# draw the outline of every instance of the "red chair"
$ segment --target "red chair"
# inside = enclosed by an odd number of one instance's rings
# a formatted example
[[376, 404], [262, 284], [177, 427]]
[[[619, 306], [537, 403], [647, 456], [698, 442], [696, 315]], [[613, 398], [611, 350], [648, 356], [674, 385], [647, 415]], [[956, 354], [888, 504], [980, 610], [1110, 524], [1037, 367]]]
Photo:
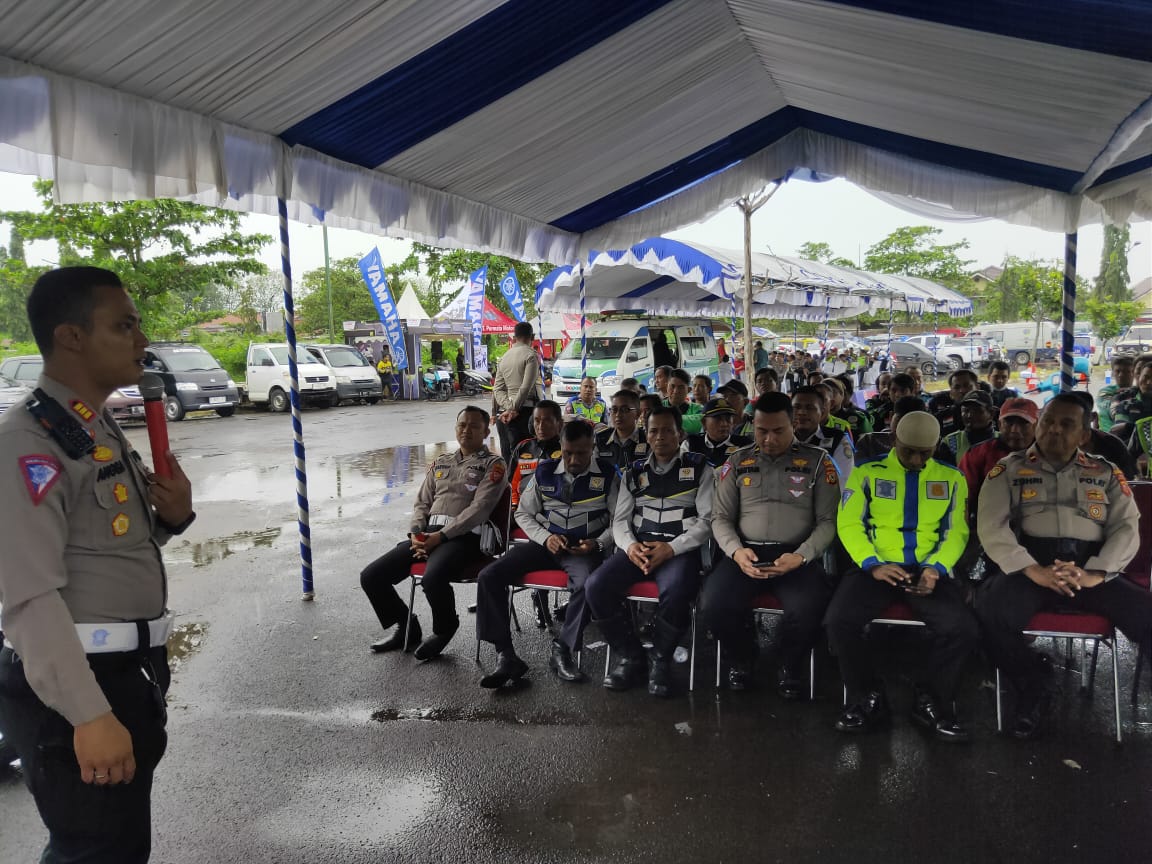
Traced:
[[[508, 602], [509, 614], [513, 621], [516, 621], [514, 605], [514, 598], [517, 593], [527, 590], [550, 592], [570, 592], [567, 572], [562, 569], [547, 569], [526, 572], [520, 580], [508, 587]], [[577, 651], [576, 655], [577, 665], [580, 665], [581, 652]], [[517, 621], [516, 626], [519, 632], [520, 628]]]
[[[1140, 513], [1139, 530], [1140, 546], [1135, 557], [1125, 570], [1125, 577], [1145, 589], [1152, 590], [1152, 481], [1133, 481], [1130, 485]], [[1131, 698], [1133, 706], [1137, 705], [1140, 678], [1145, 660], [1146, 649], [1142, 643], [1138, 650]]]
[[[506, 486], [488, 522], [495, 530], [497, 535], [497, 554], [493, 556], [485, 556], [480, 560], [465, 567], [458, 577], [451, 581], [458, 583], [468, 583], [475, 582], [481, 570], [506, 551], [509, 540], [509, 528], [511, 516], [511, 498], [510, 487]], [[426, 562], [416, 562], [411, 565], [410, 570], [411, 581], [408, 607], [411, 614], [414, 607], [414, 602], [417, 585], [421, 583], [427, 566]], [[409, 614], [405, 629], [405, 643], [406, 645], [413, 615]], [[476, 660], [479, 662], [480, 642], [477, 634], [476, 647]]]
[[[626, 599], [633, 603], [659, 603], [659, 591], [657, 583], [653, 580], [646, 580], [634, 583], [630, 586]], [[696, 657], [696, 602], [691, 605], [690, 617], [689, 687], [690, 692], [694, 690], [695, 667]], [[605, 664], [605, 678], [610, 671], [611, 657], [611, 645], [606, 649]]]

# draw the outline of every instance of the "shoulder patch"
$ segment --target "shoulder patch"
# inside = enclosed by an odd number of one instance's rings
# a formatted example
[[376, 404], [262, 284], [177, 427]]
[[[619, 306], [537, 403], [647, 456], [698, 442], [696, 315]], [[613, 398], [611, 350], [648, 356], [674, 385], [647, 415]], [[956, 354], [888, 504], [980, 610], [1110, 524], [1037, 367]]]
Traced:
[[722, 480], [728, 476], [731, 471], [733, 467], [731, 462], [725, 462], [721, 468], [720, 472], [719, 479]]
[[994, 466], [988, 474], [986, 479], [993, 479], [1004, 473], [1005, 467], [1003, 464], [999, 463]]
[[1122, 493], [1128, 497], [1132, 497], [1131, 489], [1124, 475], [1119, 468], [1113, 468], [1113, 475], [1120, 487]]
[[38, 506], [44, 499], [63, 473], [59, 461], [52, 455], [36, 454], [19, 457], [19, 463], [26, 487], [34, 506]]
[[506, 465], [502, 459], [498, 459], [493, 465], [490, 474], [490, 480], [494, 483], [499, 483], [503, 478], [506, 472]]

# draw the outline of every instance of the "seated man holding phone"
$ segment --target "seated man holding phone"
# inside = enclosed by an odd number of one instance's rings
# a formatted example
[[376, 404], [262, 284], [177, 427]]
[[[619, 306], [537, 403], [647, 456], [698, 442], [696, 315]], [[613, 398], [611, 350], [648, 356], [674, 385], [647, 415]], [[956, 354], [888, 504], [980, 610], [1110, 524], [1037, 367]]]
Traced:
[[912, 412], [901, 417], [890, 454], [858, 465], [847, 479], [837, 519], [839, 537], [858, 568], [845, 573], [825, 616], [830, 647], [839, 660], [848, 706], [835, 725], [842, 732], [864, 732], [886, 725], [890, 715], [884, 685], [877, 679], [864, 627], [893, 603], [906, 602], [918, 618], [924, 621], [933, 637], [922, 684], [917, 685], [912, 720], [944, 741], [965, 742], [969, 735], [956, 716], [953, 704], [957, 680], [968, 654], [977, 647], [980, 635], [976, 619], [964, 602], [963, 591], [951, 574], [968, 541], [966, 480], [960, 472], [931, 458], [940, 438], [940, 423], [928, 412]]
[[729, 665], [728, 686], [735, 691], [748, 688], [758, 648], [751, 603], [757, 595], [770, 590], [783, 605], [779, 651], [779, 693], [790, 701], [805, 696], [803, 659], [819, 638], [820, 625], [831, 591], [820, 557], [835, 538], [836, 510], [840, 495], [839, 476], [830, 456], [822, 448], [798, 442], [792, 422], [792, 403], [784, 393], [766, 393], [756, 401], [753, 414], [754, 445], [737, 450], [721, 465], [713, 502], [712, 533], [725, 557], [706, 581], [700, 603], [700, 623], [718, 637]]

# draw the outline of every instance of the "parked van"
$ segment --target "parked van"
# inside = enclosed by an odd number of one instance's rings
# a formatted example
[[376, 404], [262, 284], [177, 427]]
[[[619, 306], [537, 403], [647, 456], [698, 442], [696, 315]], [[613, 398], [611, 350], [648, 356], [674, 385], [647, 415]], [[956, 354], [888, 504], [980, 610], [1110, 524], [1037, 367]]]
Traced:
[[[605, 400], [618, 389], [623, 378], [634, 377], [651, 391], [655, 367], [663, 365], [683, 368], [691, 374], [707, 374], [718, 384], [718, 352], [711, 325], [679, 319], [620, 318], [589, 325], [587, 329], [587, 374], [597, 379], [599, 392]], [[552, 390], [555, 399], [566, 399], [578, 394], [581, 377], [581, 339], [576, 335], [565, 348], [553, 367]]]
[[[287, 411], [290, 407], [289, 393], [291, 389], [288, 349], [287, 343], [250, 343], [248, 351], [246, 388], [249, 400], [255, 404], [267, 404], [268, 408], [277, 413]], [[301, 404], [328, 407], [333, 405], [337, 397], [333, 374], [329, 368], [319, 362], [301, 347], [297, 356]]]
[[1056, 359], [1060, 345], [1060, 326], [1050, 321], [1024, 321], [986, 324], [981, 324], [971, 330], [970, 335], [990, 340], [998, 344], [1006, 361], [1020, 366], [1025, 366], [1034, 361]]
[[376, 404], [382, 399], [382, 389], [381, 380], [373, 365], [354, 347], [342, 344], [310, 344], [303, 347], [311, 356], [330, 369], [335, 380], [336, 390], [336, 401], [364, 399], [368, 404]]
[[145, 355], [146, 368], [159, 376], [164, 381], [165, 395], [165, 413], [168, 420], [174, 422], [183, 420], [187, 411], [202, 410], [213, 410], [221, 417], [233, 416], [240, 401], [239, 391], [236, 384], [213, 356], [201, 346], [191, 343], [167, 342], [153, 342], [147, 349]]

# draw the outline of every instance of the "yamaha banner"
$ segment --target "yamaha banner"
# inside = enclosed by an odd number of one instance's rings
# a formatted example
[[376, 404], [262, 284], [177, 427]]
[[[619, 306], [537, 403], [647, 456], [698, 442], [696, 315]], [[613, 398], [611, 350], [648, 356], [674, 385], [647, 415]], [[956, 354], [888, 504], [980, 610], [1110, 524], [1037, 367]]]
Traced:
[[375, 248], [357, 263], [369, 290], [387, 335], [395, 368], [399, 371], [407, 369], [409, 364], [404, 344], [403, 330], [394, 300], [390, 292], [379, 251]]
[[481, 344], [485, 293], [488, 265], [486, 264], [470, 274], [470, 290], [467, 308], [467, 316], [472, 325], [473, 345], [473, 355], [475, 359]]
[[519, 322], [525, 322], [524, 305], [520, 285], [514, 268], [510, 267], [508, 273], [500, 283], [501, 292], [508, 303], [515, 319]]

